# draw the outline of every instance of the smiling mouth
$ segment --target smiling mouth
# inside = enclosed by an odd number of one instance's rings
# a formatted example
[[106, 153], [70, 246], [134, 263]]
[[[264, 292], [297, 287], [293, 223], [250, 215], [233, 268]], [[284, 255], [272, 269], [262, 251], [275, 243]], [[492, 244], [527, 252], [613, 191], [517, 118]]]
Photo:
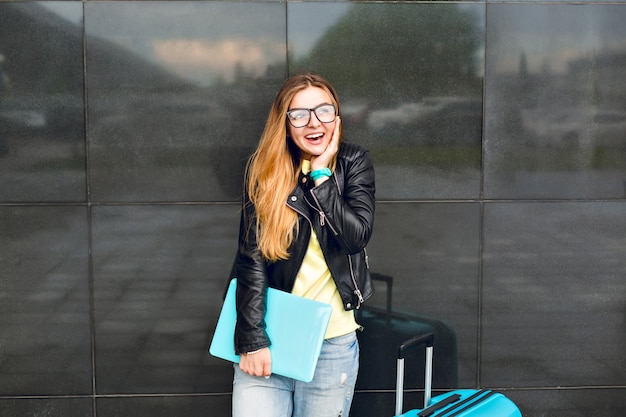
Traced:
[[306, 139], [310, 141], [316, 141], [322, 139], [322, 137], [325, 135], [322, 133], [316, 133], [312, 134], [305, 136]]

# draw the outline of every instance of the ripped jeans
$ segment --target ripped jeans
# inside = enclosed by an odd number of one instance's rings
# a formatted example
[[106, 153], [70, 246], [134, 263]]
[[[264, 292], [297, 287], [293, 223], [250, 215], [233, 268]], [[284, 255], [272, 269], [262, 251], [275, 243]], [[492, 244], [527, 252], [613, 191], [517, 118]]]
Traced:
[[348, 417], [354, 391], [359, 364], [359, 349], [356, 333], [352, 333], [324, 341], [313, 380], [308, 383], [273, 374], [268, 379], [247, 375], [239, 369], [238, 364], [234, 365], [235, 372], [233, 386], [233, 417]]

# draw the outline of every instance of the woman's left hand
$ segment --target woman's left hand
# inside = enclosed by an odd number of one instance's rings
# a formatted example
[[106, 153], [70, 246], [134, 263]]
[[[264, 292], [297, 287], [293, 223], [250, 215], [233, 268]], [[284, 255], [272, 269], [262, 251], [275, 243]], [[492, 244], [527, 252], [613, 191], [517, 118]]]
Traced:
[[341, 120], [340, 117], [336, 117], [335, 127], [331, 139], [328, 145], [323, 153], [317, 156], [313, 156], [311, 159], [311, 169], [312, 171], [329, 167], [329, 165], [332, 159], [337, 153], [339, 149], [340, 129]]
[[264, 348], [252, 354], [242, 355], [240, 358], [239, 366], [241, 370], [250, 375], [255, 376], [263, 376], [267, 378], [271, 375], [271, 354], [269, 348]]

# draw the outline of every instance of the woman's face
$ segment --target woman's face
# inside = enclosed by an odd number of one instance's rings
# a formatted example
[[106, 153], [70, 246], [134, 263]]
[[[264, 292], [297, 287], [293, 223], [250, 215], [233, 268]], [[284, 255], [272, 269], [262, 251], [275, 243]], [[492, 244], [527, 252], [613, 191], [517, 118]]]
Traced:
[[[289, 133], [295, 145], [299, 148], [304, 159], [311, 159], [312, 156], [316, 156], [322, 154], [330, 142], [337, 120], [327, 123], [320, 122], [314, 111], [310, 111], [310, 117], [308, 123], [303, 127], [294, 127], [288, 120], [287, 125]], [[296, 109], [313, 109], [317, 108], [321, 105], [333, 103], [331, 96], [323, 89], [316, 87], [309, 87], [298, 92], [293, 98], [289, 106], [289, 111]], [[327, 108], [323, 107], [318, 110], [320, 114]], [[322, 120], [326, 119], [323, 114]]]

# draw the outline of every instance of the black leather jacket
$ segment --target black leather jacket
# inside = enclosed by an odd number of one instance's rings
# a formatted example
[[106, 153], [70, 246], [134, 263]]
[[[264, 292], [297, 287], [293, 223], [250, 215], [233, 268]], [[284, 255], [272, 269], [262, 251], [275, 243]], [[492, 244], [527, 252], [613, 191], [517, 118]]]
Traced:
[[240, 354], [269, 346], [271, 342], [265, 331], [265, 295], [268, 286], [285, 291], [291, 292], [298, 272], [308, 247], [312, 226], [315, 231], [331, 274], [336, 284], [346, 310], [357, 308], [373, 294], [373, 287], [370, 279], [367, 255], [365, 248], [372, 234], [375, 208], [375, 180], [374, 169], [367, 151], [361, 146], [344, 142], [340, 146], [335, 170], [329, 179], [316, 188], [307, 176], [300, 174], [299, 184], [288, 197], [286, 204], [299, 214], [299, 233], [289, 249], [290, 257], [286, 260], [270, 262], [262, 258], [256, 244], [256, 212], [246, 195], [244, 199], [240, 226], [239, 245], [233, 272], [238, 279], [237, 298], [238, 309], [235, 336], [235, 351]]

